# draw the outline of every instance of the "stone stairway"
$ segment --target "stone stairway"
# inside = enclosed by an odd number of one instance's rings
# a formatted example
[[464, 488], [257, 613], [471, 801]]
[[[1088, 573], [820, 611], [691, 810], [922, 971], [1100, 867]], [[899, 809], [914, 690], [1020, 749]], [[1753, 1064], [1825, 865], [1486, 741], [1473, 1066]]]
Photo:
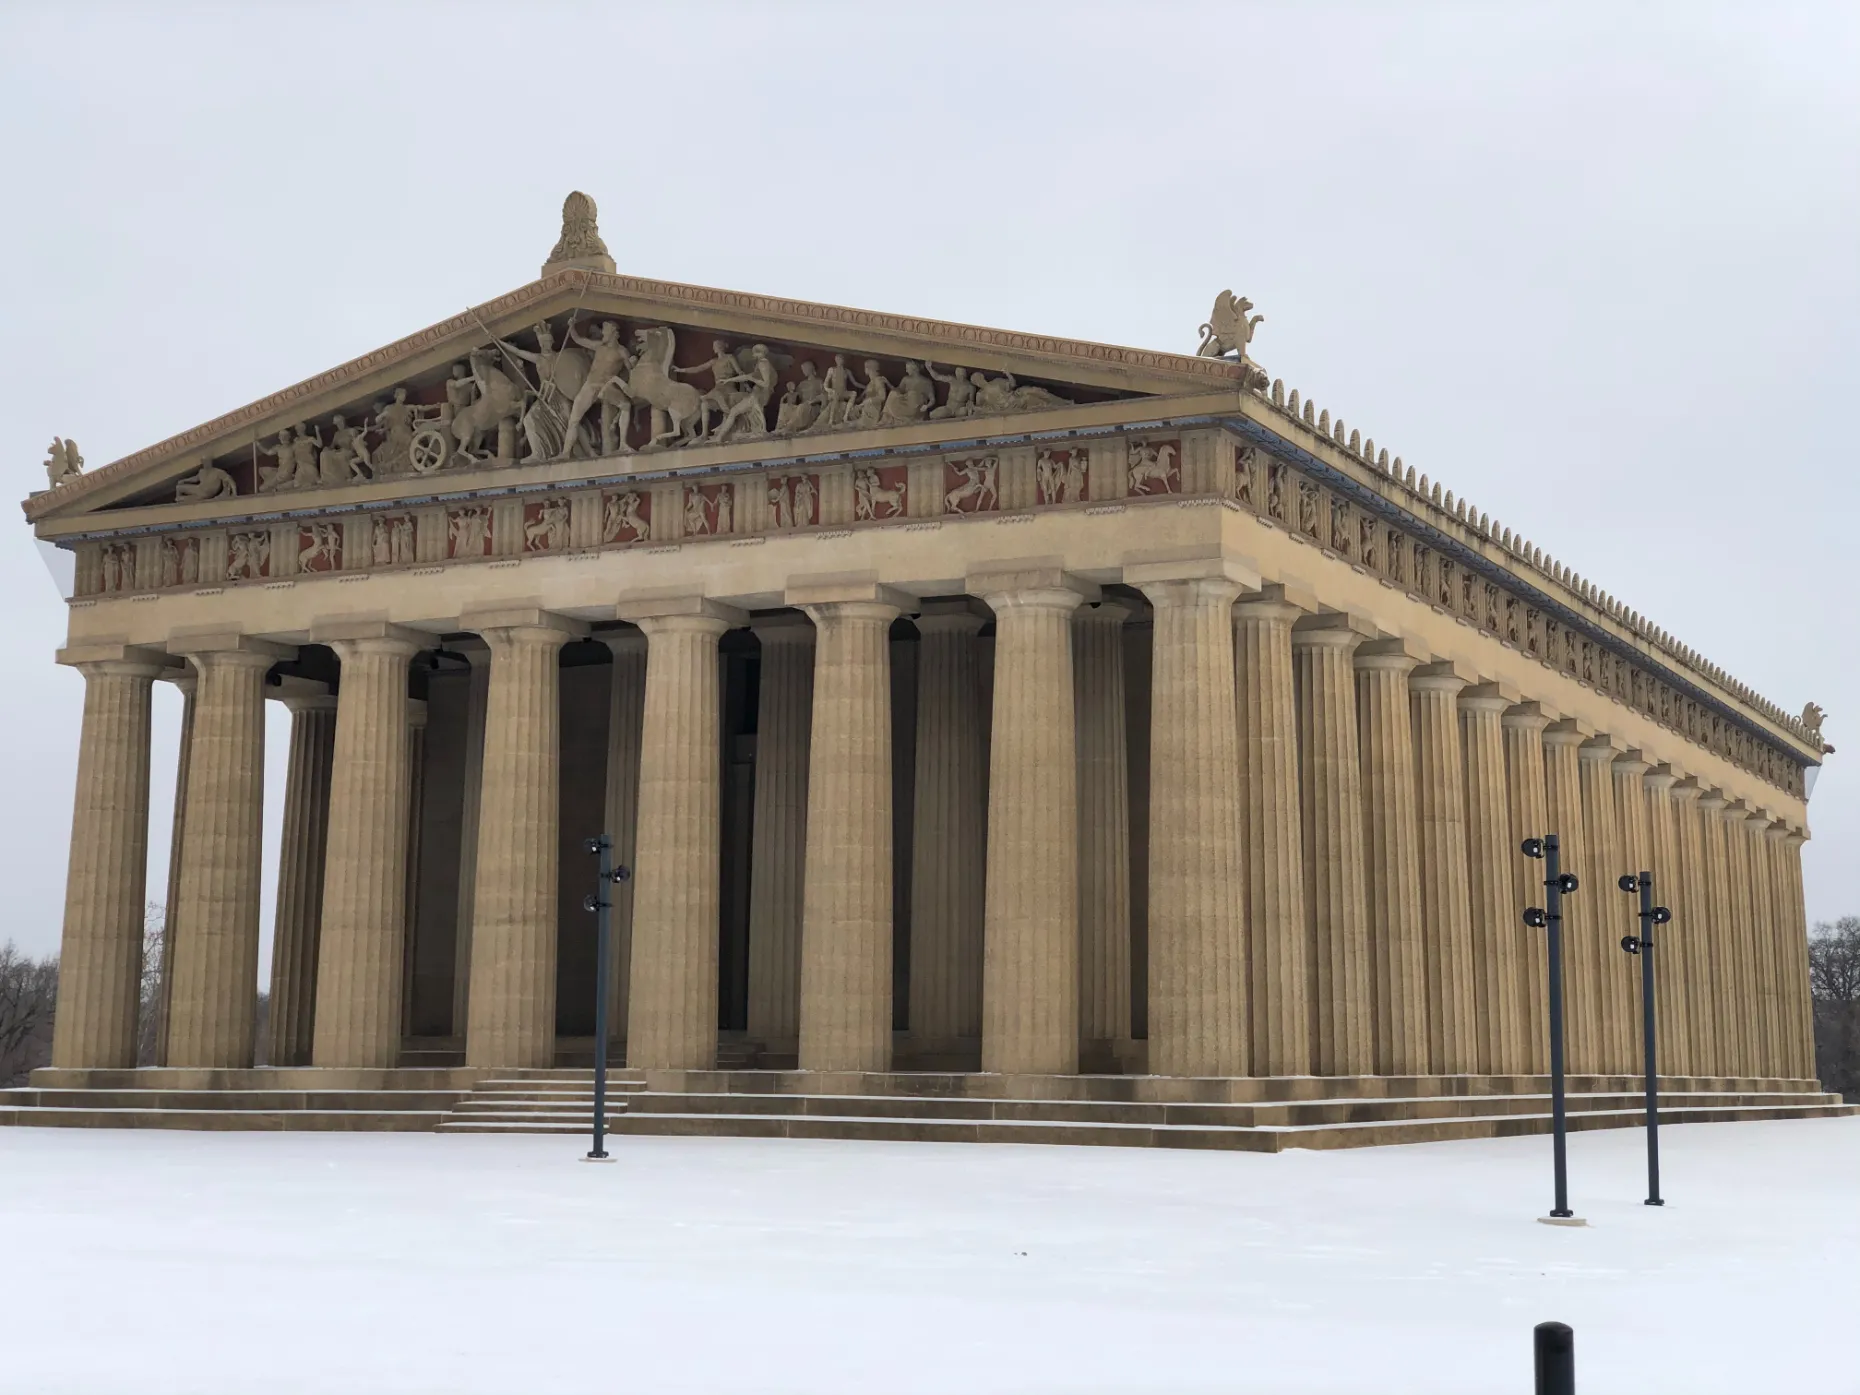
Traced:
[[[456, 1103], [436, 1125], [439, 1133], [587, 1134], [591, 1127], [594, 1104], [593, 1070], [589, 1069], [506, 1070], [479, 1082], [472, 1091]], [[614, 1131], [643, 1084], [610, 1072], [606, 1112], [608, 1130]]]
[[449, 1070], [327, 1071], [258, 1068], [249, 1070], [36, 1071], [28, 1088], [0, 1090], [0, 1125], [26, 1126], [274, 1131], [431, 1131], [470, 1089]]

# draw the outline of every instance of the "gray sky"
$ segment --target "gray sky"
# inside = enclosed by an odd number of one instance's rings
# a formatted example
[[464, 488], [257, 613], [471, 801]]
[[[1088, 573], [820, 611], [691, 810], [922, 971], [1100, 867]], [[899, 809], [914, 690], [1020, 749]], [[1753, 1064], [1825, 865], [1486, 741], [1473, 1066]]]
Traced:
[[[1253, 348], [1269, 371], [1531, 539], [1790, 710], [1819, 700], [1837, 746], [1814, 795], [1806, 863], [1810, 919], [1860, 913], [1860, 657], [1856, 656], [1852, 386], [1860, 377], [1860, 13], [1853, 5], [1188, 5], [662, 6], [481, 5], [0, 6], [0, 303], [6, 318], [0, 453], [15, 501], [37, 485], [51, 435], [75, 435], [92, 468], [529, 281], [554, 240], [562, 195], [578, 186], [599, 200], [604, 239], [626, 273], [1187, 352], [1217, 290], [1231, 285], [1267, 315]], [[0, 530], [9, 624], [1, 654], [0, 936], [43, 951], [58, 943], [82, 680], [52, 664], [65, 616], [23, 521]], [[163, 884], [178, 702], [165, 687], [158, 701], [151, 887]], [[270, 731], [272, 861], [286, 722], [274, 709]]]

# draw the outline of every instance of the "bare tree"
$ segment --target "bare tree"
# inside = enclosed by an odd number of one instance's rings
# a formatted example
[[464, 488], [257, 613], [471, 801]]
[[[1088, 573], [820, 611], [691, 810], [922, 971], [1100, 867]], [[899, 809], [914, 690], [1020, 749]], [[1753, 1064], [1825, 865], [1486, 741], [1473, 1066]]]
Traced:
[[24, 1084], [31, 1070], [49, 1064], [53, 1021], [57, 993], [58, 963], [55, 955], [39, 961], [23, 954], [10, 942], [0, 945], [0, 1088]]
[[1809, 942], [1810, 981], [1814, 1004], [1814, 1025], [1818, 1075], [1826, 1089], [1840, 1092], [1849, 1102], [1860, 1098], [1860, 917], [1848, 916], [1831, 923], [1818, 923]]
[[155, 1065], [163, 1009], [162, 988], [166, 948], [165, 925], [165, 906], [151, 901], [145, 904], [142, 968], [137, 1037], [137, 1066]]

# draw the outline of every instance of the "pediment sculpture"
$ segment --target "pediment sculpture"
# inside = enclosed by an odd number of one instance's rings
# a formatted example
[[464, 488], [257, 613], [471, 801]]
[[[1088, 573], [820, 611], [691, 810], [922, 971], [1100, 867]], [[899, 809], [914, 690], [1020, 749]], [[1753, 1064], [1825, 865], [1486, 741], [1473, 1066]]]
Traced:
[[175, 502], [334, 488], [365, 481], [451, 470], [601, 459], [648, 452], [901, 427], [924, 422], [1000, 416], [1077, 405], [1070, 397], [1015, 375], [920, 359], [860, 357], [827, 349], [710, 337], [706, 356], [695, 353], [696, 333], [661, 324], [631, 324], [618, 317], [573, 314], [476, 347], [437, 380], [404, 383], [368, 405], [281, 427], [251, 447], [249, 460], [204, 461], [175, 487]]

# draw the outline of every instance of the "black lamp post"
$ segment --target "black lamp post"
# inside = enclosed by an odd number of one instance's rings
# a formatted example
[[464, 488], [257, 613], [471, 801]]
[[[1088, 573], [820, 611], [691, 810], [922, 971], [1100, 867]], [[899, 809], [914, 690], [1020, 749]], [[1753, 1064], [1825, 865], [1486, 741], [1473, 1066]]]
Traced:
[[1639, 933], [1624, 936], [1620, 942], [1622, 951], [1640, 956], [1641, 968], [1648, 1176], [1647, 1206], [1663, 1206], [1659, 1184], [1655, 985], [1653, 926], [1670, 923], [1671, 913], [1667, 907], [1653, 905], [1653, 875], [1643, 870], [1638, 875], [1624, 874], [1617, 880], [1621, 891], [1639, 896]]
[[597, 916], [597, 952], [594, 1075], [594, 1101], [592, 1131], [592, 1147], [585, 1160], [606, 1161], [611, 1159], [604, 1148], [608, 1045], [609, 1041], [608, 1005], [611, 952], [610, 913], [612, 904], [607, 895], [608, 885], [629, 880], [630, 868], [611, 864], [612, 839], [603, 834], [585, 840], [585, 849], [599, 859], [597, 889], [583, 900], [583, 908]]
[[1551, 1224], [1579, 1224], [1569, 1207], [1567, 1192], [1566, 1121], [1562, 952], [1562, 897], [1579, 889], [1576, 875], [1561, 871], [1559, 836], [1552, 834], [1525, 839], [1520, 848], [1526, 857], [1546, 861], [1546, 907], [1528, 907], [1523, 914], [1524, 923], [1531, 928], [1547, 930], [1548, 968], [1548, 1004], [1553, 1126], [1554, 1206], [1549, 1216], [1542, 1219]]

